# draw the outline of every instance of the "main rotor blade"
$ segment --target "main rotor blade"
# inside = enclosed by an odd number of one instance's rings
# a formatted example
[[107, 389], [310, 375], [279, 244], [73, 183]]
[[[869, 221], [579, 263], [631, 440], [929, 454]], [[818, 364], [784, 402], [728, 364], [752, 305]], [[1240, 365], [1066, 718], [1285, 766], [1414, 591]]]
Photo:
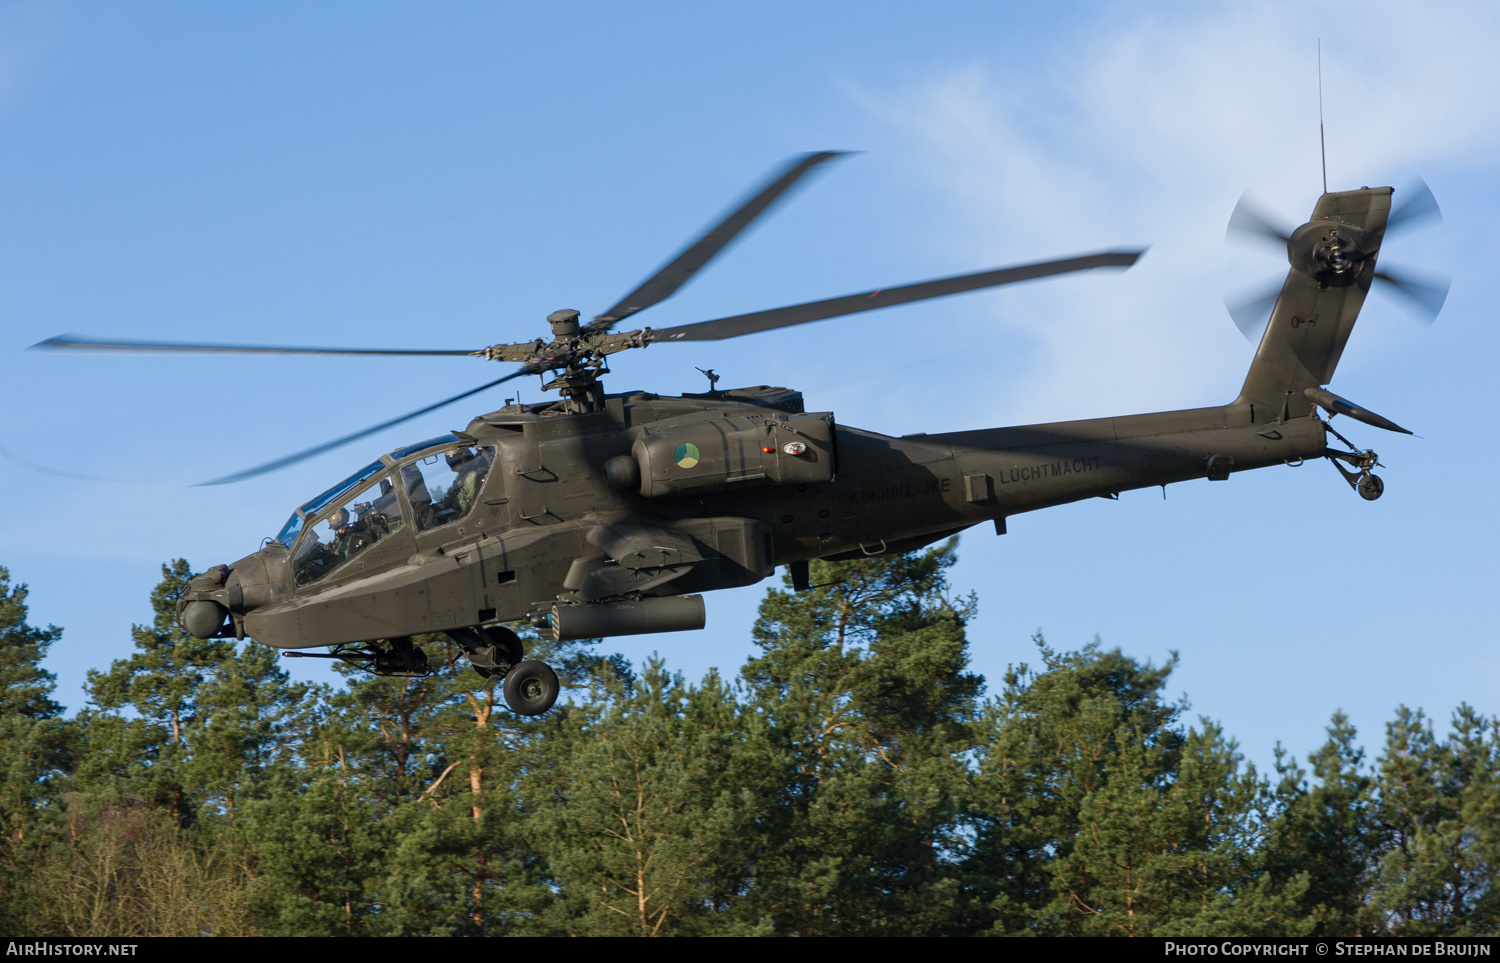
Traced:
[[1448, 278], [1434, 277], [1416, 279], [1407, 272], [1396, 273], [1388, 268], [1374, 272], [1374, 278], [1385, 282], [1397, 292], [1409, 299], [1420, 312], [1425, 323], [1432, 324], [1444, 305], [1451, 282]]
[[1226, 238], [1233, 232], [1275, 241], [1284, 245], [1290, 240], [1290, 232], [1277, 224], [1269, 217], [1259, 210], [1247, 191], [1240, 199], [1229, 220]]
[[1435, 198], [1427, 184], [1419, 178], [1409, 187], [1410, 195], [1403, 199], [1399, 205], [1389, 213], [1386, 228], [1387, 233], [1404, 229], [1431, 218], [1442, 219], [1441, 211]]
[[520, 376], [538, 373], [535, 369], [528, 366], [476, 388], [371, 427], [340, 438], [240, 472], [202, 483], [194, 487], [212, 486], [233, 483], [278, 470], [368, 436], [474, 395]]
[[1225, 299], [1226, 306], [1234, 322], [1246, 339], [1254, 343], [1258, 341], [1268, 321], [1273, 308], [1282, 291], [1283, 283], [1276, 283], [1271, 287], [1234, 300]]
[[724, 339], [922, 300], [1049, 276], [1104, 267], [1127, 268], [1135, 263], [1145, 250], [1108, 252], [926, 281], [888, 289], [880, 289], [841, 297], [651, 331], [650, 341], [703, 341]]
[[91, 339], [70, 335], [60, 335], [31, 345], [32, 350], [90, 350], [124, 352], [200, 353], [217, 354], [240, 353], [265, 354], [448, 356], [483, 355], [485, 351], [461, 350], [399, 349], [305, 347], [244, 345], [205, 343], [181, 343], [129, 340]]
[[595, 318], [586, 328], [593, 331], [609, 330], [615, 323], [668, 298], [726, 247], [748, 226], [805, 175], [816, 167], [847, 152], [825, 151], [798, 156], [779, 174], [731, 213], [615, 305]]

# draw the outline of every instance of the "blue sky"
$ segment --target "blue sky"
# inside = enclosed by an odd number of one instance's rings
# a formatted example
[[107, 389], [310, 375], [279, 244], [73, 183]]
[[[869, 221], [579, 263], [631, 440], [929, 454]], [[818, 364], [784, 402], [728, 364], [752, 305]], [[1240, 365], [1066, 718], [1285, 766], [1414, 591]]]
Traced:
[[[1033, 631], [1066, 648], [1099, 638], [1145, 659], [1181, 652], [1176, 687], [1264, 764], [1277, 740], [1305, 755], [1336, 708], [1348, 711], [1373, 749], [1398, 703], [1444, 719], [1461, 700], [1500, 714], [1500, 663], [1493, 626], [1496, 452], [1487, 390], [1496, 356], [1494, 279], [1500, 16], [1489, 4], [1368, 5], [1353, 19], [1344, 5], [877, 4], [394, 4], [120, 5], [20, 2], [0, 5], [0, 447], [0, 480], [13, 508], [0, 523], [0, 562], [31, 587], [32, 619], [67, 630], [50, 661], [69, 707], [81, 706], [83, 673], [126, 654], [163, 560], [184, 555], [198, 569], [247, 554], [299, 503], [381, 451], [455, 427], [502, 402], [510, 387], [272, 476], [225, 488], [188, 487], [376, 422], [496, 377], [495, 368], [469, 359], [142, 358], [38, 354], [23, 348], [52, 334], [460, 349], [535, 337], [552, 309], [603, 310], [785, 157], [816, 148], [862, 151], [824, 172], [679, 294], [640, 320], [659, 327], [953, 273], [1113, 247], [1151, 244], [1150, 254], [1128, 274], [1063, 278], [718, 344], [658, 346], [617, 359], [612, 389], [701, 390], [700, 366], [735, 384], [786, 383], [846, 424], [898, 434], [1220, 404], [1234, 397], [1253, 351], [1226, 317], [1222, 297], [1285, 273], [1274, 254], [1224, 243], [1224, 223], [1246, 188], [1295, 224], [1319, 192], [1316, 51], [1322, 40], [1330, 187], [1429, 182], [1447, 221], [1389, 244], [1383, 259], [1454, 276], [1445, 312], [1427, 329], [1390, 297], [1372, 296], [1331, 387], [1422, 435], [1401, 438], [1356, 425], [1344, 433], [1383, 454], [1386, 497], [1367, 505], [1322, 463], [1091, 501], [1012, 519], [1003, 539], [982, 528], [963, 536], [954, 587], [981, 599], [971, 635], [975, 668], [997, 681], [1007, 663], [1031, 660]], [[713, 595], [705, 632], [611, 643], [637, 661], [658, 650], [691, 678], [742, 663], [761, 586]], [[107, 480], [37, 474], [23, 460]]]

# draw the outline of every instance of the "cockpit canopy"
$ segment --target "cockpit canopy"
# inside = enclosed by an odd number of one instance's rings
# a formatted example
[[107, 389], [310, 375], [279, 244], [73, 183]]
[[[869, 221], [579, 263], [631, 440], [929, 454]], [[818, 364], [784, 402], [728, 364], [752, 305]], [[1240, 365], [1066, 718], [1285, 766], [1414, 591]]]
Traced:
[[494, 446], [480, 446], [451, 434], [403, 447], [359, 470], [296, 510], [276, 538], [292, 552], [297, 585], [305, 585], [319, 579], [411, 522], [419, 533], [460, 521], [473, 509], [495, 456]]

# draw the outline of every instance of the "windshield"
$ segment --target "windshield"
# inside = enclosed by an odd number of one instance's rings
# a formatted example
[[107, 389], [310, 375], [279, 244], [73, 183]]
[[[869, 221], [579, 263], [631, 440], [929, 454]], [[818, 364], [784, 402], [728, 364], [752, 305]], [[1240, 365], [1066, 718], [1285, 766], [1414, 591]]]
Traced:
[[344, 480], [301, 507], [302, 512], [308, 515], [312, 515], [328, 505], [341, 495], [370, 477], [385, 467], [384, 462], [378, 461], [367, 466]]
[[415, 515], [418, 532], [461, 520], [469, 513], [478, 498], [495, 455], [494, 446], [470, 446], [458, 445], [445, 452], [438, 452], [414, 462], [401, 466], [399, 470]]
[[344, 494], [335, 508], [313, 524], [297, 546], [293, 561], [296, 584], [301, 587], [322, 578], [402, 527], [404, 520], [404, 513], [392, 479], [388, 476], [354, 494]]
[[398, 449], [391, 453], [391, 458], [398, 461], [422, 450], [439, 445], [452, 444], [458, 441], [457, 436], [452, 434], [442, 436]]
[[300, 512], [294, 512], [284, 527], [275, 538], [290, 549], [302, 527], [303, 517]]

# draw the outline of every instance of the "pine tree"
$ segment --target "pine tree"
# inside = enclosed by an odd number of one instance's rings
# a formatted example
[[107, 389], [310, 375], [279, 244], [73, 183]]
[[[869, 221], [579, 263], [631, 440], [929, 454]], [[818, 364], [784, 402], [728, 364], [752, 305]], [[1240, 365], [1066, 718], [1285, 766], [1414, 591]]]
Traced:
[[1278, 751], [1278, 775], [1267, 858], [1270, 873], [1282, 879], [1305, 873], [1309, 884], [1300, 901], [1299, 913], [1316, 916], [1315, 937], [1377, 935], [1381, 932], [1377, 913], [1368, 905], [1369, 877], [1383, 845], [1374, 780], [1366, 770], [1364, 750], [1357, 744], [1357, 733], [1343, 712], [1337, 712], [1327, 729], [1328, 741], [1308, 758], [1315, 782], [1309, 786], [1306, 773]]
[[54, 626], [41, 629], [28, 625], [27, 589], [26, 585], [11, 586], [9, 570], [0, 566], [0, 716], [34, 719], [58, 717], [64, 709], [52, 699], [56, 680], [55, 675], [43, 669], [41, 663], [52, 645], [61, 638], [62, 630]]
[[[1183, 707], [1163, 703], [1159, 696], [1176, 661], [1159, 669], [1091, 646], [1078, 653], [1057, 653], [1036, 636], [1044, 670], [1035, 674], [1026, 664], [1009, 669], [1004, 691], [985, 711], [975, 798], [970, 813], [977, 827], [977, 838], [968, 865], [976, 923], [987, 922], [995, 934], [1060, 934], [1074, 931], [1077, 919], [1096, 911], [1088, 892], [1071, 891], [1059, 878], [1059, 864], [1067, 866], [1086, 823], [1085, 805], [1111, 791], [1110, 781], [1122, 751], [1130, 754], [1136, 771], [1112, 791], [1116, 794], [1138, 791], [1143, 783], [1154, 782], [1180, 750], [1183, 738], [1175, 727]], [[1075, 859], [1070, 875], [1087, 872], [1088, 862]]]
[[[445, 635], [416, 637], [434, 672], [412, 677], [372, 677], [355, 668], [338, 666], [348, 682], [327, 699], [325, 713], [301, 754], [305, 768], [299, 779], [288, 778], [275, 798], [255, 808], [254, 849], [264, 888], [268, 932], [430, 935], [482, 935], [512, 932], [540, 913], [553, 896], [542, 881], [539, 853], [528, 842], [516, 788], [529, 767], [544, 764], [548, 750], [535, 748], [551, 721], [514, 716], [505, 706], [497, 682], [479, 677]], [[623, 662], [618, 656], [597, 657], [590, 641], [556, 643], [527, 639], [527, 655], [556, 665], [565, 688], [583, 692], [591, 676]]]
[[1043, 670], [1012, 667], [1000, 698], [988, 707], [970, 816], [977, 833], [966, 867], [971, 924], [997, 934], [1078, 935], [1280, 935], [1304, 932], [1312, 921], [1295, 910], [1306, 879], [1269, 874], [1260, 842], [1269, 788], [1210, 720], [1185, 730], [1180, 719], [1186, 707], [1160, 698], [1177, 658], [1158, 668], [1092, 645], [1074, 653], [1056, 653], [1037, 635]]
[[1439, 742], [1425, 714], [1402, 707], [1387, 728], [1386, 746], [1378, 762], [1379, 815], [1384, 828], [1383, 851], [1370, 884], [1370, 900], [1390, 932], [1404, 936], [1479, 936], [1500, 933], [1500, 896], [1495, 887], [1500, 868], [1500, 725], [1481, 716], [1465, 703], [1454, 712], [1452, 737]]
[[176, 602], [192, 575], [186, 560], [178, 559], [162, 566], [163, 579], [150, 596], [155, 614], [152, 624], [132, 626], [136, 652], [127, 659], [116, 660], [107, 672], [89, 670], [86, 687], [92, 707], [79, 715], [88, 735], [85, 754], [80, 762], [80, 776], [96, 790], [113, 795], [118, 799], [165, 809], [178, 825], [187, 825], [196, 818], [193, 782], [187, 770], [191, 757], [189, 739], [204, 721], [198, 700], [213, 668], [231, 656], [235, 647], [232, 640], [194, 638], [176, 624]]
[[[498, 680], [481, 678], [461, 657], [459, 649], [444, 637], [423, 637], [430, 660], [441, 668], [426, 680], [427, 714], [415, 720], [420, 751], [420, 792], [391, 807], [384, 828], [393, 839], [384, 877], [380, 882], [385, 901], [382, 911], [392, 932], [427, 935], [487, 935], [511, 932], [518, 912], [535, 894], [525, 884], [528, 859], [514, 799], [514, 785], [540, 721], [518, 719], [505, 707]], [[397, 679], [351, 682], [350, 693], [385, 682], [398, 689]], [[401, 764], [394, 744], [386, 765]], [[389, 732], [406, 731], [400, 726], [386, 726]]]
[[311, 728], [317, 692], [311, 685], [292, 682], [273, 650], [252, 642], [239, 645], [232, 639], [200, 640], [176, 624], [176, 602], [192, 574], [184, 559], [163, 565], [163, 579], [152, 592], [153, 624], [132, 627], [136, 651], [128, 658], [116, 660], [107, 672], [90, 671], [87, 686], [92, 707], [79, 717], [89, 734], [80, 772], [85, 781], [118, 801], [164, 808], [178, 825], [190, 825], [203, 814], [232, 821], [241, 802], [254, 795], [275, 765], [295, 765], [294, 751]]
[[42, 808], [54, 802], [57, 777], [69, 766], [67, 738], [68, 729], [60, 718], [63, 708], [52, 699], [56, 676], [42, 668], [41, 663], [63, 632], [52, 625], [42, 630], [27, 624], [26, 585], [11, 586], [9, 572], [0, 566], [0, 738], [7, 748], [0, 762], [0, 840], [12, 846], [21, 845]]
[[9, 571], [0, 566], [0, 739], [6, 747], [0, 758], [0, 929], [13, 933], [36, 932], [38, 901], [34, 899], [36, 869], [46, 858], [50, 839], [47, 831], [56, 827], [59, 817], [59, 788], [71, 762], [71, 728], [61, 717], [62, 707], [52, 699], [56, 677], [40, 665], [52, 645], [61, 638], [61, 630], [52, 626], [42, 629], [28, 625], [27, 586], [11, 584]]
[[[238, 825], [257, 800], [276, 795], [282, 803], [301, 786], [302, 748], [316, 720], [319, 687], [293, 682], [279, 664], [276, 652], [252, 642], [237, 645], [233, 639], [197, 640], [176, 625], [176, 601], [192, 575], [186, 561], [179, 559], [163, 566], [163, 579], [152, 592], [153, 623], [133, 626], [134, 653], [87, 677], [92, 706], [78, 717], [83, 736], [78, 768], [79, 795], [72, 805], [67, 859], [98, 859], [99, 872], [59, 879], [61, 902], [83, 900], [92, 909], [67, 924], [103, 933], [101, 919], [133, 919], [131, 905], [144, 899], [129, 881], [162, 872], [162, 880], [186, 880], [182, 885], [223, 893], [215, 916], [184, 917], [161, 906], [153, 915], [157, 932], [246, 931], [255, 887], [257, 848], [253, 828]], [[97, 917], [96, 909], [110, 907], [112, 915]], [[93, 896], [79, 897], [80, 884]], [[172, 864], [157, 862], [174, 853]], [[210, 909], [205, 894], [199, 909]]]
[[812, 580], [820, 585], [807, 593], [769, 592], [753, 632], [761, 653], [743, 667], [750, 710], [763, 721], [771, 764], [777, 770], [776, 795], [762, 828], [753, 905], [775, 932], [814, 935], [949, 932], [957, 886], [953, 860], [960, 844], [955, 817], [968, 780], [964, 756], [973, 745], [972, 718], [984, 680], [969, 672], [964, 625], [973, 612], [974, 600], [950, 598], [945, 574], [955, 561], [955, 540], [926, 552], [811, 565]]
[[[549, 770], [567, 749], [550, 741], [567, 712], [566, 702], [539, 719], [517, 716], [504, 704], [499, 680], [480, 678], [445, 637], [429, 640], [429, 659], [441, 667], [423, 740], [429, 781], [419, 797], [394, 811], [390, 827], [397, 840], [384, 885], [390, 897], [385, 913], [401, 933], [492, 935], [537, 931], [534, 922], [556, 899], [544, 868], [543, 848], [528, 828], [533, 812], [521, 797], [529, 773]], [[629, 690], [632, 681], [626, 661], [619, 654], [602, 656], [593, 649], [599, 640], [554, 641], [528, 634], [523, 640], [527, 657], [554, 665], [564, 691], [585, 698], [606, 677]]]
[[658, 936], [744, 931], [735, 906], [744, 893], [747, 838], [759, 813], [756, 802], [765, 792], [765, 780], [745, 771], [756, 762], [745, 757], [733, 693], [711, 672], [700, 687], [689, 687], [657, 661], [650, 662], [637, 686], [602, 679], [592, 699], [563, 713], [546, 738], [553, 765], [528, 781], [536, 806], [528, 831], [547, 860], [548, 873], [560, 896], [540, 922], [549, 930], [570, 935]]
[[380, 878], [393, 840], [380, 821], [380, 812], [366, 793], [342, 735], [320, 726], [300, 749], [301, 769], [276, 769], [263, 795], [245, 804], [236, 829], [257, 876], [256, 916], [261, 931], [267, 935], [292, 936], [368, 935], [378, 921], [380, 905], [370, 898], [369, 883]]
[[243, 802], [270, 792], [273, 772], [285, 768], [296, 770], [301, 764], [298, 755], [318, 719], [317, 702], [326, 687], [294, 682], [279, 663], [277, 651], [255, 643], [248, 643], [230, 650], [224, 659], [209, 668], [197, 697], [197, 707], [202, 724], [196, 727], [191, 747], [192, 796], [216, 816], [233, 823]]

